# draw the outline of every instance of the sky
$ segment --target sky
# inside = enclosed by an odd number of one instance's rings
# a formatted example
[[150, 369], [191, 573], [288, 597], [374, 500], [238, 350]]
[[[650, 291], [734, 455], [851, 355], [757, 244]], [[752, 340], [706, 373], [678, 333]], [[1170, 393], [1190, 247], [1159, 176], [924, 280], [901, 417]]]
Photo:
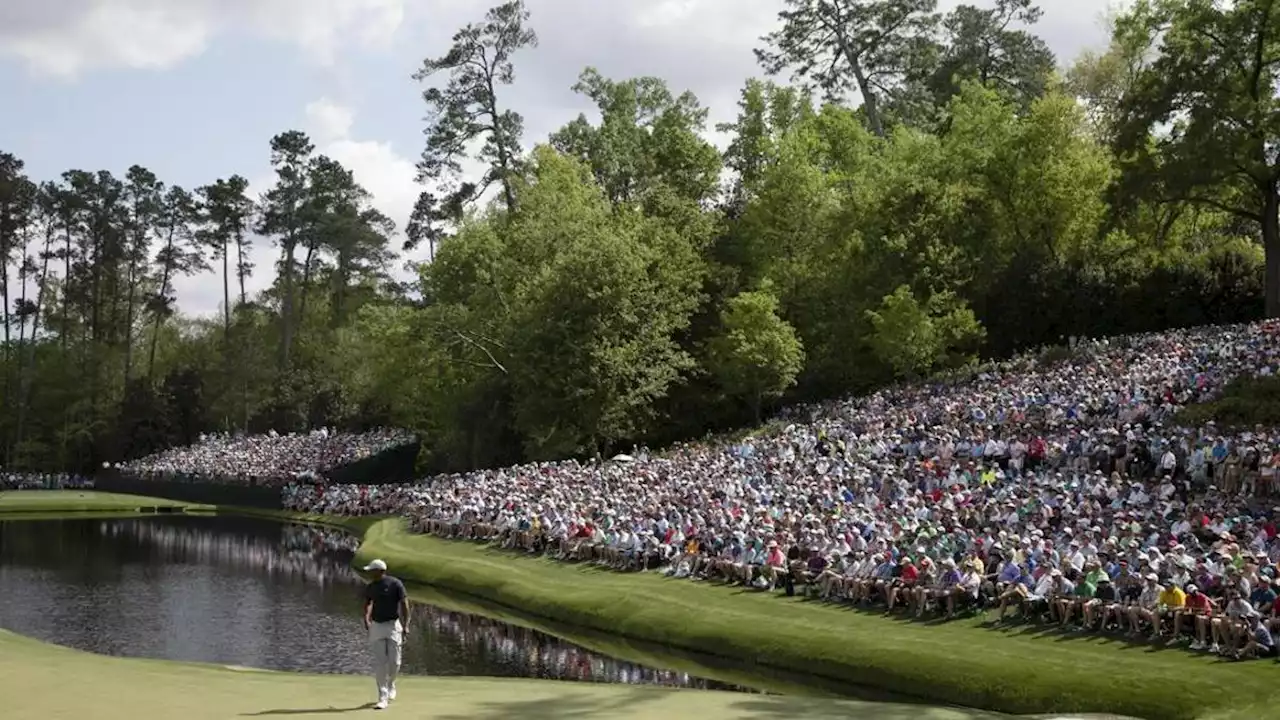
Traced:
[[[67, 169], [107, 169], [121, 176], [133, 163], [149, 168], [165, 182], [192, 188], [238, 173], [249, 179], [255, 196], [271, 184], [268, 141], [283, 130], [300, 129], [310, 134], [318, 151], [343, 163], [374, 196], [374, 204], [403, 228], [420, 188], [414, 182], [414, 165], [423, 144], [423, 86], [410, 78], [424, 58], [442, 55], [454, 30], [480, 18], [496, 0], [0, 0], [0, 150], [22, 158], [34, 180], [54, 179]], [[516, 56], [517, 82], [499, 98], [526, 118], [526, 145], [531, 146], [591, 106], [570, 90], [582, 68], [593, 65], [609, 78], [661, 76], [676, 93], [691, 89], [711, 111], [710, 124], [732, 120], [744, 80], [762, 75], [752, 52], [760, 36], [777, 27], [782, 0], [527, 0], [540, 44]], [[1064, 63], [1106, 40], [1103, 18], [1113, 0], [1041, 0], [1046, 13], [1036, 29]], [[177, 282], [178, 306], [189, 314], [218, 313], [221, 279], [209, 273]], [[252, 292], [270, 285], [275, 251], [265, 239], [257, 239]], [[942, 11], [955, 6], [957, 0], [940, 0]]]

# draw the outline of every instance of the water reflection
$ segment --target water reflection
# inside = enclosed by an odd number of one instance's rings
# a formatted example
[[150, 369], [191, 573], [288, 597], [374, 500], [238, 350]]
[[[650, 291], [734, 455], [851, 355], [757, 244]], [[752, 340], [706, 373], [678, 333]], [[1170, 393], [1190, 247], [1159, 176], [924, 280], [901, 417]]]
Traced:
[[[357, 540], [338, 531], [245, 518], [176, 516], [150, 518], [0, 522], [0, 626], [44, 640], [103, 654], [151, 657], [325, 673], [364, 673], [368, 664], [360, 618], [362, 581], [350, 566]], [[403, 653], [406, 674], [507, 676], [736, 690], [683, 673], [650, 668], [606, 657], [542, 633], [486, 618], [416, 603], [415, 626]]]

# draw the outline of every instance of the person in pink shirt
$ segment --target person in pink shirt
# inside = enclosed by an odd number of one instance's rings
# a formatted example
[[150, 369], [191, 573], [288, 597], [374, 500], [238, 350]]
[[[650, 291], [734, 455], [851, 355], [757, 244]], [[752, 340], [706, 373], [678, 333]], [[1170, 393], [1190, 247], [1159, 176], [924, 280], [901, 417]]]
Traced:
[[768, 542], [764, 566], [760, 569], [768, 584], [767, 589], [771, 591], [775, 588], [780, 579], [788, 573], [786, 556], [780, 549], [776, 540], [772, 540]]

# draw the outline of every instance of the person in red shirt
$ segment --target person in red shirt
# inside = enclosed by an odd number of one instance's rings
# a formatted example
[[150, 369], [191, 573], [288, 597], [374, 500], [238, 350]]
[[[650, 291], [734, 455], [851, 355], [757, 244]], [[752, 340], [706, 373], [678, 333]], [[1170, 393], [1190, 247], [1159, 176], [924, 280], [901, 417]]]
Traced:
[[1180, 628], [1180, 624], [1185, 618], [1194, 624], [1196, 639], [1191, 645], [1191, 649], [1196, 650], [1206, 649], [1210, 646], [1212, 639], [1210, 635], [1217, 604], [1195, 585], [1188, 585], [1186, 600], [1182, 612], [1175, 616], [1175, 638], [1177, 637], [1176, 632]]
[[1174, 611], [1173, 637], [1175, 641], [1180, 637], [1182, 627], [1184, 622], [1191, 622], [1197, 635], [1197, 643], [1201, 643], [1203, 632], [1201, 625], [1196, 618], [1209, 616], [1212, 611], [1212, 604], [1207, 595], [1200, 591], [1195, 584], [1186, 586], [1186, 597], [1184, 606]]
[[1047, 446], [1043, 437], [1036, 436], [1029, 442], [1027, 453], [1027, 468], [1033, 470], [1038, 468], [1044, 461], [1047, 451]]
[[919, 580], [919, 571], [912, 561], [911, 556], [904, 556], [901, 561], [900, 573], [894, 579], [889, 588], [887, 596], [887, 608], [886, 613], [892, 612], [899, 596], [905, 588], [908, 592], [908, 596]]

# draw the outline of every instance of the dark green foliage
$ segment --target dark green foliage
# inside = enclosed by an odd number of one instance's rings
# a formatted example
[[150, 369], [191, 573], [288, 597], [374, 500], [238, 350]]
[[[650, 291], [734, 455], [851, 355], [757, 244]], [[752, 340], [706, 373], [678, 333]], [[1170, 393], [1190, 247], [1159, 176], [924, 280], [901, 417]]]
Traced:
[[1212, 420], [1225, 432], [1235, 430], [1249, 430], [1258, 425], [1273, 427], [1280, 425], [1280, 377], [1244, 378], [1228, 383], [1218, 398], [1183, 408], [1175, 417], [1179, 424], [1190, 427], [1199, 427]]
[[[785, 402], [826, 398], [1038, 347], [1047, 364], [1067, 358], [1070, 339], [1259, 319], [1267, 286], [1280, 313], [1280, 230], [1276, 223], [1275, 99], [1280, 3], [1137, 2], [1117, 20], [1111, 47], [1080, 59], [1058, 82], [1030, 0], [961, 5], [940, 16], [934, 0], [788, 0], [760, 51], [764, 71], [795, 74], [830, 100], [817, 105], [810, 89], [748, 80], [722, 153], [705, 136], [708, 111], [694, 95], [654, 77], [610, 78], [588, 67], [573, 87], [595, 106], [531, 149], [519, 113], [501, 98], [536, 39], [525, 3], [512, 0], [465, 27], [417, 73], [430, 113], [419, 171], [426, 184], [400, 239], [355, 176], [297, 131], [279, 133], [266, 148], [276, 174], [270, 187], [250, 189], [238, 175], [186, 192], [135, 166], [123, 176], [74, 169], [47, 183], [31, 179], [18, 158], [0, 153], [0, 326], [0, 466], [82, 470], [217, 431], [284, 432], [317, 427], [405, 426], [424, 436], [423, 469], [452, 470], [538, 459], [595, 456], [748, 426]], [[174, 280], [198, 272], [221, 280], [221, 306], [213, 318], [185, 317]], [[275, 281], [255, 298], [246, 290], [249, 238], [276, 247]], [[390, 280], [395, 248], [422, 248], [430, 258], [409, 284]], [[1231, 48], [1264, 48], [1262, 76], [1242, 72], [1257, 61]], [[1261, 417], [1262, 409], [1239, 410], [1226, 399], [1223, 416]], [[480, 162], [482, 177], [460, 177], [466, 159]], [[1266, 132], [1241, 131], [1255, 117]], [[1235, 38], [1219, 47], [1206, 32]]]

